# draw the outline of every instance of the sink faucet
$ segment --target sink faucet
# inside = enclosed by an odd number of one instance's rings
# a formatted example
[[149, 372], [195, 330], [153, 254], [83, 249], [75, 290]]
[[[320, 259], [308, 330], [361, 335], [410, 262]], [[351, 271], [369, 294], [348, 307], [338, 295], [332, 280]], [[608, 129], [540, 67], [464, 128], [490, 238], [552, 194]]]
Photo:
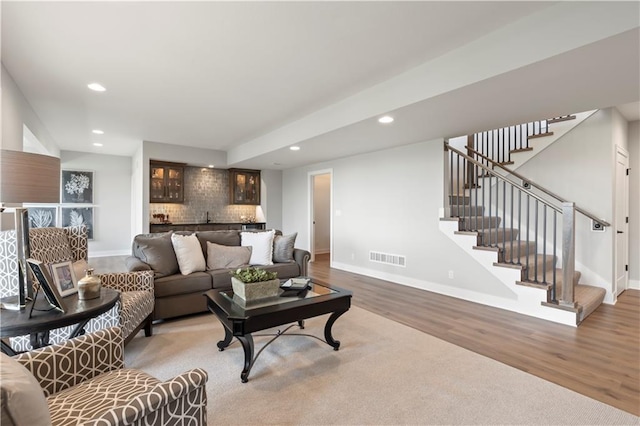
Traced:
[[209, 213], [207, 210], [206, 215], [206, 222], [207, 224], [211, 222], [210, 221]]

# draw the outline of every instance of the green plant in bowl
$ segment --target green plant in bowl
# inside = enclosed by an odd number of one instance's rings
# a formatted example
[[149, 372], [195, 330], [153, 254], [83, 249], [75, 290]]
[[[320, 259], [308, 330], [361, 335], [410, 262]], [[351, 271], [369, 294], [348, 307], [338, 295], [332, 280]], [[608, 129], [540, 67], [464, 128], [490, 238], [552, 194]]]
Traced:
[[245, 268], [239, 268], [234, 271], [230, 272], [232, 276], [241, 281], [245, 283], [250, 283], [266, 281], [272, 280], [277, 278], [277, 272], [269, 271], [260, 268], [250, 267]]

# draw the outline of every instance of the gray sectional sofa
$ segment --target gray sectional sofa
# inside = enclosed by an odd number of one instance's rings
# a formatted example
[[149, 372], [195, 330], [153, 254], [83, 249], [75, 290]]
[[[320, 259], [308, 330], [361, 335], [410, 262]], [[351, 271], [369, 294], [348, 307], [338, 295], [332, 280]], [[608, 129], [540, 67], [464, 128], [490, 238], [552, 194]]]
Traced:
[[[172, 232], [166, 233], [142, 234], [135, 236], [132, 246], [132, 255], [125, 260], [129, 271], [154, 270], [154, 280], [155, 307], [152, 319], [164, 319], [207, 311], [206, 299], [202, 294], [209, 289], [231, 289], [230, 271], [236, 267], [211, 269], [200, 272], [193, 272], [183, 276], [181, 272], [171, 239]], [[272, 265], [262, 265], [258, 267], [271, 271], [276, 271], [280, 280], [306, 275], [310, 255], [308, 251], [294, 248], [295, 234], [284, 237], [280, 231], [275, 231], [274, 246], [274, 261]], [[220, 246], [241, 247], [241, 234], [248, 231], [230, 230], [218, 231], [174, 232], [178, 235], [195, 235], [199, 242], [206, 261], [212, 260], [207, 258], [208, 242], [223, 250]], [[230, 249], [227, 253], [237, 253], [237, 250]]]

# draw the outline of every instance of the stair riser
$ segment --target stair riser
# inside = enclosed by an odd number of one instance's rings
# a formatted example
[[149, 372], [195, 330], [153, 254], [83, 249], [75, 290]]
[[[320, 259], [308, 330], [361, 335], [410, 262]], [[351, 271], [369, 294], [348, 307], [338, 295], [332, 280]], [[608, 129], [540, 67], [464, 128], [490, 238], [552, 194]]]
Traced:
[[520, 242], [516, 241], [507, 241], [504, 247], [500, 246], [501, 252], [500, 251], [499, 262], [515, 262], [519, 258], [524, 256], [528, 253], [531, 254], [536, 253], [536, 246], [535, 242], [530, 242], [528, 243], [525, 241]]
[[467, 206], [457, 205], [453, 205], [449, 208], [451, 208], [451, 216], [457, 217], [482, 216], [484, 211], [484, 208], [480, 206], [476, 207], [477, 206], [473, 206], [465, 205]]
[[461, 227], [465, 230], [477, 230], [497, 228], [501, 222], [501, 217], [465, 217], [461, 222]]
[[500, 228], [496, 230], [490, 230], [482, 232], [479, 232], [478, 239], [478, 245], [484, 245], [486, 246], [491, 245], [502, 244], [503, 242], [507, 242], [517, 238], [518, 230], [509, 228], [507, 228], [503, 231], [504, 229]]

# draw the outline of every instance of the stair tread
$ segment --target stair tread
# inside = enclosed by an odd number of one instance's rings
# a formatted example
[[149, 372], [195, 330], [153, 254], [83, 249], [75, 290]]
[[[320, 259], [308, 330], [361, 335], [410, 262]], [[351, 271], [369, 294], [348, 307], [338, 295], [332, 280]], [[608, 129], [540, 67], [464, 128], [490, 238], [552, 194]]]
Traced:
[[545, 132], [547, 133], [542, 133], [534, 135], [530, 135], [529, 134], [528, 139], [532, 139], [544, 137], [553, 135], [555, 133], [551, 132]]

